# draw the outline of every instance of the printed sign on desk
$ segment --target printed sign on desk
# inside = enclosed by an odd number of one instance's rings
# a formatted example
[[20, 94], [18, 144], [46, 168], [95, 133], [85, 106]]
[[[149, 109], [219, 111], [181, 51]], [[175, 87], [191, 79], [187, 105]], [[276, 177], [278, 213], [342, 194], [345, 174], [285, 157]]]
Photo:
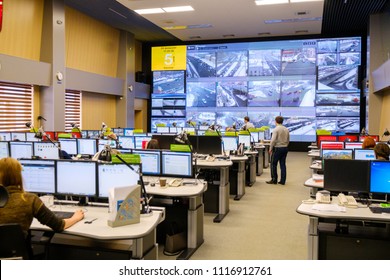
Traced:
[[186, 70], [186, 46], [166, 46], [162, 47], [152, 47], [152, 71], [176, 70]]

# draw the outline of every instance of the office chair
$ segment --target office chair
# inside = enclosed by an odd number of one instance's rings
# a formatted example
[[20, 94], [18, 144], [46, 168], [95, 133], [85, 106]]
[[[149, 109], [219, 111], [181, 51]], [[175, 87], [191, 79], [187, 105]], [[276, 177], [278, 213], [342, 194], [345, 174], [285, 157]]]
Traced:
[[4, 224], [0, 225], [0, 259], [29, 259], [29, 253], [28, 246], [23, 230], [19, 224], [14, 223], [12, 224]]

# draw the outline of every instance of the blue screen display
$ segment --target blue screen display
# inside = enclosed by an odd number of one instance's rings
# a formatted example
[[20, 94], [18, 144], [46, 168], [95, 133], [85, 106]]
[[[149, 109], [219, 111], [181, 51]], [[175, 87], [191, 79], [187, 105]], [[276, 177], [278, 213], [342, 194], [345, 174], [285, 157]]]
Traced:
[[375, 193], [377, 193], [390, 194], [390, 162], [388, 161], [373, 161], [371, 162], [370, 173], [370, 192]]

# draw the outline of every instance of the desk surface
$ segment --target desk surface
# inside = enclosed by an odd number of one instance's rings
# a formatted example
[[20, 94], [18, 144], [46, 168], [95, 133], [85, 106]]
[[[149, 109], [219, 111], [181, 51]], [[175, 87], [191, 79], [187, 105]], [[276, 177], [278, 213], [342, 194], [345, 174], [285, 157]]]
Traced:
[[305, 181], [304, 186], [311, 187], [322, 188], [324, 187], [324, 183], [322, 179], [322, 181], [318, 181], [317, 179], [317, 181], [312, 178], [309, 178], [309, 179]]
[[[180, 197], [190, 197], [197, 196], [203, 193], [207, 190], [207, 183], [206, 183], [202, 180], [197, 179], [197, 184], [195, 185], [191, 185], [187, 184], [177, 187], [160, 187], [160, 186], [157, 178], [157, 182], [153, 188], [150, 184], [146, 186], [146, 191], [148, 194], [165, 196]], [[187, 180], [196, 180], [194, 179], [184, 179]]]
[[[366, 206], [361, 204], [357, 204], [361, 207], [357, 208], [344, 208], [347, 210], [344, 212], [322, 211], [312, 209], [313, 204], [306, 204], [302, 203], [297, 209], [296, 211], [300, 214], [315, 217], [321, 218], [336, 219], [361, 220], [377, 221], [386, 222], [390, 222], [390, 214], [376, 214], [372, 213], [370, 209]], [[332, 203], [336, 204], [338, 200], [337, 201], [337, 197], [332, 197]]]
[[[152, 215], [146, 216], [141, 215], [141, 219], [140, 223], [112, 228], [106, 224], [109, 216], [108, 207], [86, 207], [63, 205], [57, 205], [51, 210], [62, 211], [74, 211], [78, 209], [86, 210], [84, 219], [71, 227], [63, 231], [63, 233], [79, 236], [103, 240], [133, 239], [145, 236], [155, 229], [160, 221], [162, 220], [163, 215], [163, 211], [153, 210]], [[51, 231], [50, 228], [41, 224], [34, 218], [31, 228], [35, 230], [44, 230]], [[86, 224], [85, 221], [89, 221], [94, 219], [98, 218], [90, 224]]]
[[320, 157], [321, 155], [320, 156], [320, 151], [318, 150], [311, 150], [313, 151], [309, 151], [308, 154], [309, 157]]
[[216, 159], [213, 161], [201, 160], [197, 160], [197, 167], [228, 167], [232, 165], [233, 164], [232, 160], [220, 160]]

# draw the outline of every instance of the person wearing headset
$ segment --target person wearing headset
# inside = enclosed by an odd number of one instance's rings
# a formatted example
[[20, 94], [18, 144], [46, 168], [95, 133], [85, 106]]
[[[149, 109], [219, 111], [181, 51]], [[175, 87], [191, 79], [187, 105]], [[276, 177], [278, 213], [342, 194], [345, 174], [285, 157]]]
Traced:
[[82, 210], [77, 210], [71, 218], [65, 219], [58, 218], [50, 209], [46, 207], [42, 200], [35, 194], [24, 191], [22, 173], [22, 166], [16, 159], [8, 157], [0, 159], [0, 184], [6, 188], [8, 193], [8, 200], [4, 207], [0, 209], [0, 224], [15, 223], [20, 224], [27, 238], [28, 232], [34, 217], [41, 223], [48, 226], [56, 232], [60, 232], [67, 228], [68, 228], [84, 218], [84, 214]]

